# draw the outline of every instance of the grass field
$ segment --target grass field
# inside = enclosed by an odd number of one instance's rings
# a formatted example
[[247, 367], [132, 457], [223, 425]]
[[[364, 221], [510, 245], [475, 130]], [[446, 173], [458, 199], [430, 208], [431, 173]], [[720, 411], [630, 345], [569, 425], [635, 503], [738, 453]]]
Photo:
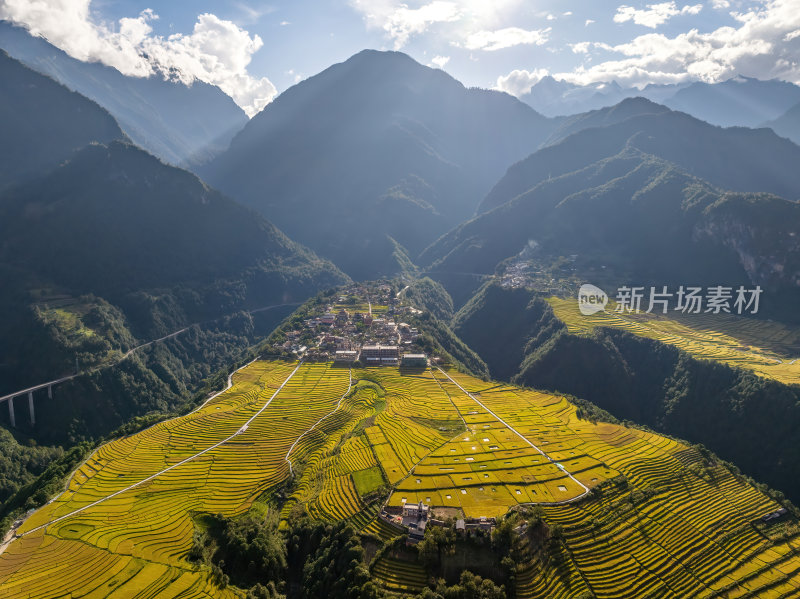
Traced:
[[611, 303], [605, 311], [589, 316], [582, 315], [575, 300], [552, 297], [547, 300], [558, 318], [564, 322], [571, 333], [586, 334], [598, 327], [608, 327], [620, 329], [678, 347], [696, 358], [711, 360], [750, 370], [761, 376], [773, 379], [786, 384], [800, 384], [800, 328], [792, 328], [777, 322], [740, 317], [726, 314], [692, 314], [672, 313], [667, 315], [641, 314], [616, 314]]
[[356, 489], [361, 496], [367, 495], [379, 489], [384, 483], [382, 472], [379, 467], [374, 466], [367, 469], [357, 471], [352, 474], [353, 479]]
[[[518, 504], [540, 503], [548, 526], [560, 525], [563, 534], [546, 555], [532, 546], [518, 569], [518, 597], [599, 597], [800, 597], [800, 561], [796, 521], [788, 518], [777, 535], [753, 524], [779, 505], [742, 479], [682, 443], [647, 431], [578, 419], [576, 408], [562, 397], [485, 381], [451, 371], [402, 372], [395, 368], [352, 370], [321, 364], [303, 364], [276, 395], [297, 365], [284, 362], [256, 362], [234, 376], [234, 386], [196, 411], [101, 447], [72, 475], [67, 492], [29, 518], [18, 532], [27, 533], [0, 556], [0, 594], [4, 599], [28, 597], [235, 597], [233, 591], [215, 586], [207, 571], [186, 559], [194, 531], [193, 518], [204, 513], [237, 516], [290, 479], [289, 460], [295, 477], [283, 514], [300, 502], [317, 520], [350, 520], [360, 528], [387, 540], [399, 532], [376, 515], [384, 499], [375, 492], [390, 483], [389, 506], [421, 501], [472, 516], [501, 516]], [[421, 565], [386, 557], [373, 564], [372, 575], [391, 590], [417, 591], [428, 580]], [[77, 510], [132, 485], [228, 438], [264, 408], [241, 434], [190, 461], [76, 514]]]

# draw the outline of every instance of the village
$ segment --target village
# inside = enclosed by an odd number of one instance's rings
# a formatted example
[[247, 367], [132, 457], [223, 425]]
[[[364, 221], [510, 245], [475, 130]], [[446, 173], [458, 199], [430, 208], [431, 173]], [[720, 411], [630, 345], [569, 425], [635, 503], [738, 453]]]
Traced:
[[414, 346], [419, 336], [418, 329], [404, 321], [404, 317], [422, 313], [401, 299], [404, 289], [397, 292], [389, 283], [370, 287], [358, 284], [339, 290], [329, 303], [321, 303], [308, 314], [300, 326], [286, 332], [286, 341], [276, 345], [276, 349], [287, 351], [308, 361], [331, 361], [342, 365], [428, 367], [428, 356]]

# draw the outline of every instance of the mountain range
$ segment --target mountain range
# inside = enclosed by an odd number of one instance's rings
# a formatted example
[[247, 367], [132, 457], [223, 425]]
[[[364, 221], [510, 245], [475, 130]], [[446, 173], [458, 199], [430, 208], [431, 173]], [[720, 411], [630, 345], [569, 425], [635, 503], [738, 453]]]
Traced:
[[492, 91], [467, 88], [441, 70], [424, 67], [402, 53], [365, 51], [290, 88], [253, 118], [235, 138], [227, 151], [197, 171], [206, 180], [242, 202], [259, 210], [288, 234], [341, 266], [354, 278], [371, 278], [397, 272], [396, 244], [412, 257], [452, 226], [471, 215], [482, 198], [509, 165], [533, 152], [555, 127], [554, 123], [510, 96]]
[[751, 77], [737, 76], [717, 83], [689, 82], [670, 84], [650, 84], [642, 88], [634, 87], [625, 88], [614, 81], [580, 85], [546, 76], [531, 87], [527, 93], [520, 95], [520, 99], [544, 115], [552, 117], [582, 113], [612, 106], [627, 98], [642, 97], [676, 110], [684, 112], [715, 125], [758, 127], [778, 118], [800, 102], [800, 87], [792, 83], [778, 80], [759, 80]]
[[42, 38], [32, 36], [25, 30], [0, 20], [0, 47], [12, 57], [94, 101], [109, 112], [132, 141], [161, 159], [175, 165], [185, 166], [207, 161], [226, 148], [232, 137], [247, 121], [247, 116], [230, 98], [215, 86], [197, 80], [191, 86], [156, 75], [146, 78], [124, 76], [114, 68], [98, 63], [89, 63], [74, 59]]
[[627, 280], [667, 284], [698, 280], [710, 285], [717, 279], [740, 284], [759, 284], [772, 289], [795, 289], [800, 281], [800, 247], [795, 226], [781, 227], [783, 223], [800, 223], [800, 204], [770, 194], [724, 192], [666, 161], [630, 145], [612, 157], [601, 159], [576, 170], [535, 182], [527, 191], [511, 196], [511, 200], [476, 217], [440, 239], [421, 256], [433, 272], [493, 272], [499, 263], [534, 245], [539, 253], [553, 257], [575, 255], [578, 265], [597, 268], [607, 266]]
[[[180, 401], [216, 368], [221, 367], [279, 322], [288, 309], [251, 313], [266, 307], [297, 303], [323, 289], [349, 280], [332, 264], [291, 240], [259, 214], [224, 196], [187, 171], [165, 163], [133, 144], [104, 108], [2, 53], [0, 67], [4, 85], [0, 91], [0, 128], [6, 133], [0, 195], [0, 270], [4, 284], [0, 292], [0, 394], [75, 372], [76, 366], [88, 374], [62, 387], [60, 402], [38, 419], [38, 438], [57, 442], [105, 433], [148, 410]], [[152, 353], [120, 360], [133, 347], [193, 326], [193, 332]], [[77, 428], [63, 427], [64, 418]]]

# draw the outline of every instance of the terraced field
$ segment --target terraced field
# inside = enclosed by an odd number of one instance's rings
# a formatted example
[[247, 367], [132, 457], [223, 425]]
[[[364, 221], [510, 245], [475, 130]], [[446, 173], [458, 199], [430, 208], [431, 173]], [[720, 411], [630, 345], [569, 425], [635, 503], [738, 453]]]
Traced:
[[774, 379], [785, 384], [800, 384], [800, 330], [776, 322], [752, 319], [725, 314], [619, 314], [614, 311], [613, 304], [609, 304], [606, 311], [587, 316], [580, 314], [576, 300], [552, 297], [547, 300], [558, 318], [564, 322], [572, 333], [585, 334], [598, 327], [618, 328], [637, 335], [653, 339], [675, 346], [700, 359], [707, 359], [750, 370], [761, 376]]
[[23, 535], [0, 556], [0, 596], [7, 597], [53, 597], [71, 592], [75, 596], [227, 597], [233, 594], [213, 587], [206, 572], [200, 572], [184, 558], [191, 546], [193, 533], [192, 514], [204, 512], [232, 515], [243, 513], [260, 494], [288, 477], [289, 467], [285, 457], [291, 443], [334, 406], [349, 384], [348, 370], [333, 369], [325, 365], [303, 365], [263, 412], [238, 437], [148, 482], [44, 528], [38, 527], [130, 486], [234, 434], [260, 409], [292, 372], [297, 364], [259, 362], [236, 374], [234, 387], [190, 415], [159, 424], [143, 432], [102, 446], [74, 475], [65, 494], [29, 518], [17, 532]]
[[[532, 538], [518, 570], [518, 597], [599, 597], [800, 597], [800, 549], [797, 521], [785, 517], [778, 535], [758, 519], [780, 506], [751, 485], [677, 441], [638, 429], [578, 419], [576, 408], [562, 397], [484, 381], [449, 370], [404, 371], [392, 368], [353, 370], [328, 365], [257, 361], [234, 376], [234, 386], [194, 412], [101, 447], [74, 475], [65, 494], [30, 517], [19, 530], [22, 535], [0, 557], [0, 597], [235, 597], [232, 591], [215, 586], [207, 570], [186, 560], [194, 532], [193, 517], [202, 513], [243, 514], [259, 496], [294, 477], [284, 516], [299, 502], [318, 520], [350, 520], [361, 529], [388, 540], [401, 531], [376, 515], [384, 500], [391, 506], [423, 500], [438, 510], [469, 517], [501, 516], [518, 504], [541, 504], [547, 526], [562, 531], [545, 549]], [[419, 590], [429, 580], [422, 564], [384, 556], [372, 566], [373, 577], [400, 594]]]

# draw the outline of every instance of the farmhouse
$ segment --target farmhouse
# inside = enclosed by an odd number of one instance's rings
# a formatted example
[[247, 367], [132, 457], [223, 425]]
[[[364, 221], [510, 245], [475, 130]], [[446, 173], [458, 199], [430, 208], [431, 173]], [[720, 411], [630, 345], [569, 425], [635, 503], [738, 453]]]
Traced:
[[402, 514], [404, 518], [420, 518], [427, 519], [428, 517], [430, 506], [425, 504], [421, 501], [417, 504], [409, 503], [404, 504]]
[[430, 507], [421, 501], [417, 504], [404, 504], [402, 511], [402, 525], [408, 528], [408, 544], [415, 544], [423, 539], [428, 521]]

